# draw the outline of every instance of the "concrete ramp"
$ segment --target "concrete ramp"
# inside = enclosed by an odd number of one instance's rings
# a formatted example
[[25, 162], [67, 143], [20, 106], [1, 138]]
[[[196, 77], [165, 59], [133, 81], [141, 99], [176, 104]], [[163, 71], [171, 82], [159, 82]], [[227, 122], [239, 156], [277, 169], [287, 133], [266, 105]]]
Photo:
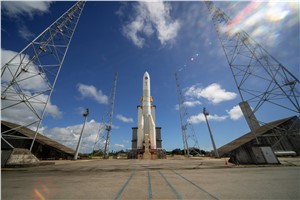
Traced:
[[28, 149], [18, 148], [14, 148], [13, 150], [3, 151], [2, 149], [2, 156], [6, 155], [5, 156], [7, 159], [5, 163], [2, 163], [2, 166], [7, 167], [24, 167], [35, 166], [39, 165], [39, 161]]

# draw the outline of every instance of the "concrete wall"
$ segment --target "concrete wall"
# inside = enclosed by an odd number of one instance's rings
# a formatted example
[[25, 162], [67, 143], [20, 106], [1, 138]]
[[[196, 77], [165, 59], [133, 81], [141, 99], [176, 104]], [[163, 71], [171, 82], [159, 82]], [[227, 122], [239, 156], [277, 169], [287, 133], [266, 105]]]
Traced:
[[4, 150], [1, 150], [1, 167], [4, 167], [7, 162], [7, 160], [8, 160], [10, 156], [13, 151], [13, 149], [8, 149]]
[[39, 165], [39, 160], [27, 149], [16, 148], [14, 149], [13, 149], [10, 155], [5, 164], [6, 167], [11, 167], [28, 166], [32, 166]]
[[161, 131], [161, 127], [156, 127], [156, 147], [157, 149], [161, 149], [162, 147]]
[[131, 147], [132, 149], [136, 149], [137, 147], [137, 132], [138, 128], [137, 127], [133, 127], [132, 130], [132, 146]]
[[230, 162], [237, 164], [280, 164], [271, 147], [266, 145], [258, 145], [253, 142], [255, 141], [252, 141], [248, 143], [244, 145], [243, 145], [232, 152], [230, 158]]

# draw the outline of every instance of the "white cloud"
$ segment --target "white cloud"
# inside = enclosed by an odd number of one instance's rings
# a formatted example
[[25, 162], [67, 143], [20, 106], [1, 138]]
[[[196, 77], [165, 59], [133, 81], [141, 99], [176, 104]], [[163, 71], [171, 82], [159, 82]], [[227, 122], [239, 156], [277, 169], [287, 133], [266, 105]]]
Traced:
[[98, 103], [103, 104], [108, 104], [108, 96], [105, 95], [101, 90], [97, 90], [96, 86], [90, 85], [80, 84], [82, 83], [78, 84], [78, 90], [83, 98], [91, 98], [97, 101]]
[[53, 2], [49, 1], [2, 1], [1, 3], [3, 11], [3, 14], [7, 15], [11, 17], [16, 17], [20, 15], [28, 15], [31, 17], [36, 14], [40, 14], [44, 13], [49, 12], [50, 4]]
[[[62, 113], [59, 109], [58, 106], [52, 104], [50, 99], [49, 101], [46, 108], [46, 114], [50, 115], [55, 118], [60, 118], [62, 117]], [[38, 98], [42, 100], [40, 101], [46, 102], [46, 101], [48, 97], [48, 95], [39, 95]]]
[[[203, 113], [199, 113], [198, 115], [194, 115], [190, 117], [188, 121], [193, 124], [202, 123], [200, 122], [205, 122], [205, 117]], [[219, 116], [215, 114], [213, 115], [208, 115], [207, 117], [209, 121], [225, 121], [223, 120], [227, 119], [228, 116]]]
[[[78, 125], [73, 125], [65, 127], [57, 127], [50, 129], [44, 130], [45, 135], [75, 150], [77, 146], [79, 137], [82, 129], [83, 124], [76, 124]], [[98, 134], [101, 124], [92, 119], [92, 120], [88, 121], [85, 126], [82, 138], [82, 144], [79, 152], [90, 153], [91, 153]]]
[[27, 27], [23, 18], [28, 16], [33, 19], [34, 15], [39, 15], [50, 12], [50, 7], [51, 1], [1, 1], [1, 6], [2, 6], [1, 10], [3, 15], [13, 18], [15, 18], [18, 20], [15, 20], [19, 34], [23, 39], [28, 40], [32, 39], [35, 35], [35, 34], [30, 31]]
[[128, 117], [126, 117], [120, 114], [118, 114], [117, 113], [116, 118], [123, 122], [128, 123], [132, 123], [133, 121], [133, 119]]
[[[9, 101], [2, 100], [1, 105], [2, 103], [1, 108], [6, 108], [1, 111], [1, 119], [5, 121], [9, 121], [18, 124], [27, 126], [28, 125], [32, 123], [30, 127], [34, 130], [38, 124], [33, 122], [37, 121], [38, 120], [38, 116], [41, 116], [43, 110], [45, 105], [46, 100], [48, 97], [48, 95], [45, 95], [41, 94], [41, 95], [34, 97], [35, 100], [29, 100], [30, 104], [30, 107], [27, 106], [28, 102], [22, 102], [16, 105], [9, 107], [9, 106], [13, 104]], [[62, 117], [62, 113], [56, 105], [52, 104], [51, 100], [49, 100], [45, 112], [46, 116], [49, 115], [54, 118], [60, 118]], [[32, 94], [28, 94], [27, 98], [34, 98]], [[20, 98], [15, 100], [20, 101]], [[34, 109], [34, 112], [31, 110]]]
[[184, 104], [185, 106], [190, 107], [194, 107], [198, 105], [201, 105], [201, 102], [197, 100], [193, 101], [185, 101]]
[[20, 24], [22, 25], [19, 25], [19, 29], [18, 32], [22, 38], [28, 41], [28, 40], [32, 39], [35, 35], [31, 32], [29, 30], [24, 24]]
[[114, 144], [114, 147], [117, 148], [123, 148], [126, 147], [122, 144]]
[[226, 111], [229, 115], [232, 120], [236, 120], [240, 119], [243, 115], [243, 114], [239, 106], [240, 105], [237, 105], [235, 106], [231, 109], [228, 111], [227, 109]]
[[[2, 110], [1, 115], [2, 119], [8, 121], [16, 123], [22, 125], [26, 125], [32, 124], [31, 128], [37, 127], [37, 123], [34, 123], [41, 116], [44, 109], [47, 101], [49, 97], [49, 93], [50, 89], [45, 80], [43, 73], [41, 73], [36, 65], [32, 63], [26, 66], [26, 68], [17, 68], [20, 64], [20, 60], [23, 60], [23, 64], [29, 62], [29, 56], [24, 54], [20, 54], [11, 62], [9, 66], [3, 73], [1, 80], [1, 87], [2, 91], [7, 90], [2, 96], [3, 100], [1, 101], [2, 105], [1, 106]], [[62, 114], [58, 107], [49, 100], [46, 109], [46, 115], [49, 115], [55, 118], [60, 118]], [[1, 49], [1, 65], [3, 66], [15, 56], [17, 52], [9, 50]], [[17, 93], [13, 87], [7, 87], [10, 82], [15, 74], [19, 74], [15, 80], [18, 84], [17, 85], [19, 88]]]
[[[188, 100], [190, 101], [186, 101], [182, 104], [184, 104], [184, 106], [189, 107], [194, 107], [198, 105], [201, 105], [201, 102], [197, 100], [192, 101], [194, 100], [192, 100]], [[175, 107], [176, 110], [179, 110], [179, 105], [178, 103]]]
[[130, 141], [128, 140], [123, 140], [123, 143], [126, 144], [130, 144]]
[[223, 101], [227, 101], [236, 98], [237, 94], [232, 92], [229, 92], [224, 89], [222, 89], [220, 85], [216, 83], [213, 83], [211, 84], [205, 88], [203, 88], [197, 85], [194, 85], [187, 89], [185, 93], [185, 95], [198, 98], [205, 98], [215, 104], [219, 103]]
[[168, 42], [173, 41], [176, 37], [180, 27], [180, 24], [178, 20], [173, 21], [170, 16], [170, 12], [171, 8], [170, 4], [163, 2], [138, 2], [136, 7], [134, 7], [135, 11], [135, 15], [134, 20], [126, 24], [123, 28], [123, 33], [128, 39], [132, 40], [133, 43], [140, 48], [144, 46], [145, 42], [145, 37], [150, 37], [156, 30], [157, 36], [161, 44], [164, 45]]
[[[20, 65], [20, 61], [21, 59], [23, 65], [28, 63], [29, 61], [29, 55], [23, 54], [19, 54], [15, 59], [11, 61], [10, 65], [9, 70], [5, 70], [2, 76], [1, 77], [1, 83], [11, 81], [13, 77], [12, 74], [14, 75], [15, 74], [20, 73], [20, 74], [16, 80], [16, 81], [20, 80], [19, 85], [22, 89], [27, 90], [33, 91], [40, 90], [46, 90], [48, 87], [47, 83], [43, 77], [43, 75], [36, 65], [32, 63], [26, 66], [26, 69], [22, 68], [17, 69], [19, 68], [16, 67]], [[1, 66], [3, 66], [12, 59], [12, 58], [18, 54], [18, 52], [13, 51], [9, 50], [1, 49]], [[22, 73], [20, 71], [25, 69], [26, 73]]]
[[173, 22], [172, 21], [170, 17], [170, 12], [171, 8], [170, 4], [169, 4], [162, 2], [157, 2], [153, 3], [147, 2], [140, 2], [142, 3], [146, 6], [150, 16], [150, 19], [154, 25], [158, 33], [158, 37], [161, 43], [161, 44], [165, 44], [166, 42], [175, 38], [180, 27], [179, 21], [177, 20]]

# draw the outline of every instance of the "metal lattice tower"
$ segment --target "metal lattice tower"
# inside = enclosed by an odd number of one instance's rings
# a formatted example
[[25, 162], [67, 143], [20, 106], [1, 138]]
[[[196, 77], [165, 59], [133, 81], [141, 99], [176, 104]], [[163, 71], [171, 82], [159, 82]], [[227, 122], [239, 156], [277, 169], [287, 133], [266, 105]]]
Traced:
[[179, 81], [178, 73], [176, 71], [175, 75], [176, 85], [178, 96], [178, 103], [181, 125], [183, 143], [185, 156], [189, 156], [192, 154], [190, 153], [197, 154], [195, 155], [200, 154], [200, 149], [196, 135], [193, 126], [189, 121], [190, 116], [189, 115], [187, 109], [185, 105], [186, 100], [185, 100]]
[[109, 103], [109, 108], [108, 113], [103, 116], [101, 121], [100, 126], [94, 145], [93, 149], [92, 154], [96, 155], [100, 153], [103, 153], [103, 158], [108, 158], [109, 152], [110, 136], [112, 128], [112, 124], [114, 109], [114, 104], [115, 100], [116, 88], [118, 75], [119, 74], [115, 73], [113, 83], [112, 89], [110, 94]]
[[213, 23], [220, 41], [240, 95], [243, 102], [249, 102], [253, 107], [253, 114], [257, 111], [267, 102], [293, 112], [300, 113], [300, 108], [299, 101], [300, 97], [299, 88], [299, 80], [284, 66], [265, 50], [261, 45], [256, 42], [244, 31], [236, 28], [232, 29], [232, 21], [223, 11], [215, 7], [212, 1], [204, 1], [211, 14]]
[[[1, 68], [1, 105], [2, 119], [11, 121], [8, 117], [13, 114], [20, 114], [20, 110], [28, 115], [27, 119], [21, 122], [17, 122], [36, 131], [30, 149], [31, 151], [38, 132], [39, 127], [47, 109], [47, 105], [50, 100], [51, 95], [67, 52], [75, 30], [86, 2], [79, 1], [47, 28], [21, 51], [17, 54]], [[1, 136], [4, 137], [5, 133], [1, 133]]]

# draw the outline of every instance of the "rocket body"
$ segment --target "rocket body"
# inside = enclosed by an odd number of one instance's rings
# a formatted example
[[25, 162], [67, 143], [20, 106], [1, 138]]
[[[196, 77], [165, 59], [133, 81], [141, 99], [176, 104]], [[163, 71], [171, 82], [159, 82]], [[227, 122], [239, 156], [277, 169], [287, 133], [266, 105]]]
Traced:
[[151, 99], [150, 94], [150, 77], [148, 73], [149, 72], [145, 72], [143, 78], [143, 93], [142, 102], [143, 116], [146, 116], [151, 114], [151, 104], [150, 97]]
[[151, 111], [152, 105], [152, 98], [150, 94], [150, 77], [148, 73], [149, 72], [145, 72], [143, 78], [143, 95], [141, 100], [142, 106], [139, 107], [138, 114], [138, 129], [137, 148], [140, 149], [156, 149], [156, 127], [154, 118]]

